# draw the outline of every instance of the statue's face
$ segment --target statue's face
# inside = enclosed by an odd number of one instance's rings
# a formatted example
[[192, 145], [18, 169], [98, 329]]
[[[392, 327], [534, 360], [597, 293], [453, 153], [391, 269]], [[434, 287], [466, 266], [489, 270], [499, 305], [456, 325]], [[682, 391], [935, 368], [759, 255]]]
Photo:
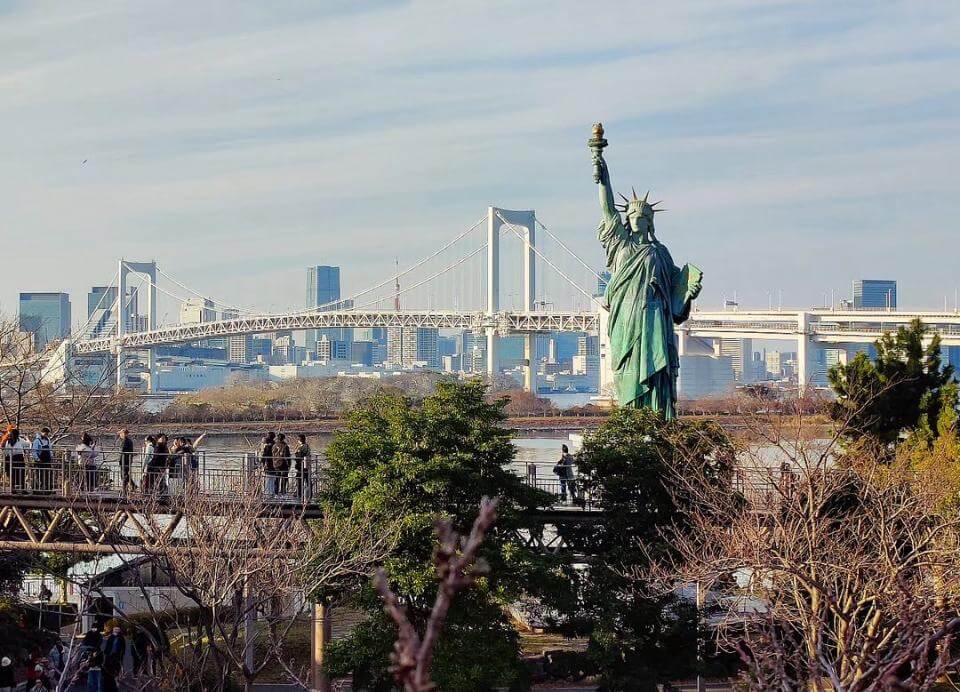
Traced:
[[631, 209], [628, 214], [628, 221], [630, 226], [634, 233], [638, 234], [647, 235], [651, 233], [653, 229], [652, 220], [647, 215], [643, 215], [639, 209]]

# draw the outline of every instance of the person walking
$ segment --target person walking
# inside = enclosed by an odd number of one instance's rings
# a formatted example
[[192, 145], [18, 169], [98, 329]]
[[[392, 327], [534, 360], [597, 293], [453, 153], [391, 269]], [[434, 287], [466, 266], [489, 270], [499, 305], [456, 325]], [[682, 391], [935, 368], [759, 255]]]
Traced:
[[279, 494], [286, 494], [288, 490], [288, 476], [291, 463], [291, 451], [283, 433], [279, 433], [277, 437], [274, 445], [272, 457], [273, 459], [273, 471], [275, 478], [275, 492]]
[[42, 427], [31, 444], [31, 454], [35, 470], [34, 489], [38, 491], [47, 492], [53, 489], [54, 485], [53, 472], [53, 454], [52, 443], [49, 437], [50, 431], [48, 427]]
[[311, 450], [306, 440], [306, 436], [302, 433], [298, 435], [298, 441], [294, 453], [294, 458], [298, 499], [304, 501], [308, 498], [305, 494], [309, 487], [309, 468], [311, 460]]
[[273, 473], [273, 450], [275, 442], [275, 434], [269, 431], [262, 439], [260, 454], [260, 464], [266, 480], [266, 493], [273, 494], [277, 491], [273, 484], [275, 480]]
[[16, 678], [12, 661], [9, 657], [3, 657], [0, 661], [0, 692], [14, 692], [17, 686]]
[[118, 437], [120, 442], [119, 459], [123, 495], [125, 495], [131, 490], [136, 490], [136, 487], [131, 478], [131, 466], [133, 462], [134, 452], [134, 447], [133, 442], [126, 428], [121, 428], [118, 432]]
[[7, 476], [11, 484], [11, 490], [16, 493], [25, 490], [26, 462], [30, 447], [26, 440], [20, 437], [19, 429], [15, 427], [8, 431], [6, 440], [3, 445], [3, 452], [6, 468]]
[[567, 502], [567, 490], [569, 486], [571, 499], [575, 504], [579, 500], [575, 478], [574, 469], [574, 458], [569, 452], [568, 446], [563, 444], [561, 457], [553, 469], [554, 473], [559, 477], [560, 483], [560, 496], [561, 502]]

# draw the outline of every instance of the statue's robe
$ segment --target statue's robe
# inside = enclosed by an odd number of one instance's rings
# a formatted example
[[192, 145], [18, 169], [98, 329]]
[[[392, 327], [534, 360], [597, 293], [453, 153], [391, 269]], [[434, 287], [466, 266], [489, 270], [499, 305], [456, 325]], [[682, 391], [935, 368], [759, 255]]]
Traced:
[[679, 361], [673, 326], [687, 320], [691, 307], [690, 288], [699, 277], [699, 270], [693, 267], [678, 268], [664, 245], [656, 241], [644, 244], [639, 235], [633, 236], [625, 227], [618, 214], [601, 221], [598, 236], [605, 248], [611, 276], [605, 291], [605, 301], [610, 311], [608, 325], [611, 364], [619, 403], [624, 406], [647, 407], [662, 412], [668, 420], [676, 416], [676, 379], [679, 367]]

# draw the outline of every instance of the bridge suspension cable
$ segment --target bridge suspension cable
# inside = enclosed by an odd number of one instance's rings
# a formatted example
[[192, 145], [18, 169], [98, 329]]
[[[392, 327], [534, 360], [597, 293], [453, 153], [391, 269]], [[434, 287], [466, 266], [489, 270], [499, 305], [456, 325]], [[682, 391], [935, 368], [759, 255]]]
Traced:
[[604, 277], [586, 262], [576, 253], [565, 244], [538, 219], [540, 218], [535, 218], [536, 223], [563, 249], [581, 264], [585, 268], [598, 278], [602, 280]]
[[[478, 221], [437, 250], [407, 268], [392, 275], [375, 285], [346, 297], [317, 306], [294, 312], [288, 314], [297, 315], [310, 314], [322, 309], [334, 307], [350, 302], [395, 282], [437, 257], [474, 231], [486, 221], [487, 217], [483, 215]], [[382, 298], [354, 307], [356, 309], [378, 303]], [[421, 281], [399, 292], [402, 294], [425, 282]], [[435, 278], [444, 272], [459, 264], [458, 262], [433, 276]], [[475, 251], [462, 259], [466, 259], [476, 254]]]
[[[430, 276], [420, 281], [398, 290], [397, 295], [401, 295], [407, 292], [411, 291], [428, 282], [454, 269], [486, 249], [487, 244], [485, 243], [478, 247], [468, 254], [461, 257], [454, 262]], [[380, 298], [355, 307], [355, 309], [360, 309], [380, 302]]]
[[184, 284], [166, 272], [157, 264], [157, 273], [161, 275], [181, 288], [202, 299], [209, 300], [213, 303], [215, 307], [225, 308], [243, 314], [253, 315], [260, 314], [259, 311], [232, 305], [219, 301], [208, 295], [204, 295]]
[[520, 239], [525, 245], [530, 247], [534, 252], [538, 256], [553, 269], [574, 288], [582, 293], [592, 301], [594, 298], [593, 294], [585, 290], [565, 273], [560, 269], [534, 245], [530, 246], [529, 241], [519, 229], [518, 225], [508, 222], [499, 212], [495, 212], [505, 227], [509, 227]]

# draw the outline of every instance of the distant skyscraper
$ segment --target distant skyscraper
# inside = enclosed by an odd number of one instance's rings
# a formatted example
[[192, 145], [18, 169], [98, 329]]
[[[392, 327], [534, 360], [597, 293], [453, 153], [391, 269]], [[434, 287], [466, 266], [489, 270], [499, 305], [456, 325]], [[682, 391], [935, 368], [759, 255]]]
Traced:
[[252, 360], [253, 348], [253, 335], [242, 335], [232, 336], [227, 339], [227, 345], [228, 361], [232, 363], [245, 364]]
[[19, 294], [19, 324], [21, 330], [34, 334], [34, 344], [37, 349], [43, 349], [47, 343], [61, 339], [69, 335], [71, 330], [71, 306], [68, 294], [64, 293], [47, 293], [32, 292]]
[[853, 309], [876, 310], [897, 309], [897, 284], [895, 280], [881, 280], [862, 279], [853, 281]]
[[740, 383], [750, 383], [754, 374], [751, 365], [753, 360], [752, 339], [720, 339], [720, 355], [728, 357], [736, 378]]
[[179, 319], [179, 324], [196, 324], [212, 322], [216, 320], [216, 314], [213, 301], [209, 299], [191, 298], [182, 303], [180, 308]]
[[[347, 308], [347, 304], [341, 302], [340, 266], [319, 265], [307, 268], [306, 308], [314, 308], [324, 306], [331, 310]], [[353, 329], [346, 329], [334, 328], [319, 330], [307, 330], [305, 339], [307, 350], [315, 350], [315, 345], [320, 336], [326, 335], [328, 340], [341, 342], [345, 344], [348, 351], [353, 338]]]
[[[93, 286], [87, 296], [87, 311], [88, 325], [85, 332], [91, 337], [104, 336], [116, 333], [116, 316], [118, 311], [116, 287]], [[147, 329], [147, 320], [146, 316], [139, 315], [137, 287], [128, 287], [123, 309], [125, 317], [125, 329], [129, 332], [143, 331]]]
[[387, 363], [391, 365], [411, 366], [417, 363], [423, 363], [427, 368], [439, 369], [441, 364], [438, 346], [439, 331], [434, 328], [407, 328], [393, 327], [388, 329], [388, 350]]

